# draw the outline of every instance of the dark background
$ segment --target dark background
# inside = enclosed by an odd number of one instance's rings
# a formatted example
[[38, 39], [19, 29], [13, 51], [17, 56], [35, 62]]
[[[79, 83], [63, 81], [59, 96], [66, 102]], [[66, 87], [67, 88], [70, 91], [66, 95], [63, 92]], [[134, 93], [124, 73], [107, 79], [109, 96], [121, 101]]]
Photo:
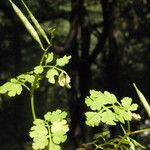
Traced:
[[[72, 150], [84, 142], [89, 140], [93, 132], [100, 132], [105, 127], [97, 128], [93, 131], [85, 125], [84, 111], [88, 109], [85, 106], [84, 99], [88, 94], [90, 89], [100, 90], [102, 91], [107, 90], [113, 93], [120, 99], [126, 96], [130, 96], [140, 105], [139, 112], [142, 118], [141, 123], [133, 123], [134, 128], [150, 126], [148, 117], [140, 103], [133, 87], [131, 83], [135, 82], [148, 100], [150, 97], [150, 36], [150, 0], [61, 0], [27, 0], [26, 2], [30, 9], [46, 31], [51, 27], [56, 29], [52, 50], [56, 55], [61, 56], [65, 54], [72, 56], [70, 64], [65, 68], [71, 78], [71, 90], [63, 89], [57, 85], [53, 86], [47, 83], [43, 83], [43, 88], [36, 93], [36, 112], [40, 118], [45, 113], [59, 108], [69, 113], [70, 131], [68, 135], [68, 141], [65, 146], [65, 150]], [[30, 70], [38, 63], [41, 55], [41, 51], [36, 43], [30, 36], [22, 24], [16, 16], [7, 0], [0, 0], [0, 83], [3, 84], [10, 78]], [[30, 139], [28, 135], [28, 132], [32, 124], [32, 117], [30, 107], [30, 101], [28, 93], [25, 90], [22, 95], [14, 98], [10, 98], [0, 94], [0, 150], [18, 150], [31, 149]], [[148, 147], [150, 133], [138, 135], [136, 138]], [[24, 9], [19, 1], [15, 0], [14, 1], [24, 13]], [[117, 133], [114, 131], [113, 136]]]

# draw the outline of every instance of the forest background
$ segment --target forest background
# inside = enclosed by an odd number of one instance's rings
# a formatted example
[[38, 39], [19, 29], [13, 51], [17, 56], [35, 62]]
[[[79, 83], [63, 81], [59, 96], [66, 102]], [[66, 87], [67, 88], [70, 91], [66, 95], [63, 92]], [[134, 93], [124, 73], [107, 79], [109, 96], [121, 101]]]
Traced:
[[[148, 0], [69, 0], [26, 0], [27, 4], [42, 26], [48, 32], [48, 28], [55, 28], [55, 36], [53, 42], [53, 47], [50, 49], [59, 56], [68, 55], [72, 56], [71, 62], [65, 67], [71, 78], [71, 89], [63, 89], [58, 86], [51, 86], [45, 82], [43, 88], [36, 93], [36, 106], [38, 109], [37, 115], [41, 116], [45, 113], [59, 108], [68, 112], [69, 116], [70, 130], [68, 134], [68, 141], [65, 146], [65, 150], [74, 148], [89, 140], [93, 133], [103, 130], [107, 127], [101, 126], [92, 130], [84, 124], [85, 120], [84, 113], [87, 109], [84, 102], [85, 98], [89, 93], [89, 89], [101, 90], [102, 91], [107, 90], [113, 93], [120, 98], [127, 96], [132, 97], [136, 103], [140, 103], [131, 83], [135, 82], [147, 98], [150, 99], [150, 78], [150, 29], [150, 4]], [[30, 70], [33, 66], [37, 64], [41, 54], [39, 48], [26, 31], [24, 27], [18, 19], [10, 6], [9, 2], [5, 0], [0, 0], [0, 83], [2, 84], [8, 80], [9, 78]], [[30, 102], [27, 98], [28, 95], [25, 91], [22, 95], [11, 99], [5, 96], [0, 95], [0, 149], [5, 150], [9, 149], [16, 150], [30, 149], [30, 140], [28, 132], [32, 124], [32, 118], [30, 108]], [[138, 110], [142, 118], [141, 122], [133, 122], [134, 128], [150, 126], [148, 117], [141, 105]], [[138, 135], [137, 137], [142, 143], [147, 144], [147, 150], [150, 139], [149, 140], [150, 133]], [[19, 1], [15, 0], [14, 1], [24, 12], [24, 9]], [[113, 136], [115, 136], [117, 129], [112, 128]]]

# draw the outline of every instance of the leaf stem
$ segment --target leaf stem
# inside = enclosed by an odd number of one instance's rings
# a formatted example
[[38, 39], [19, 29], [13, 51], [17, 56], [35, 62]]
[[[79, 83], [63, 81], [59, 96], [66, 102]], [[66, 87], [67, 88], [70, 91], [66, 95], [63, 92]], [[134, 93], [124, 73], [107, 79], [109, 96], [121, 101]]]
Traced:
[[[35, 86], [38, 79], [38, 74], [37, 76], [36, 74], [35, 79], [31, 88], [30, 94], [31, 98], [31, 107], [33, 119], [35, 120], [36, 118], [35, 108], [34, 103], [34, 90], [36, 86]], [[50, 44], [44, 51], [41, 59], [39, 65], [40, 63], [40, 67], [43, 63], [44, 61], [44, 58], [50, 46]]]
[[41, 67], [48, 68], [53, 68], [61, 72], [64, 72], [66, 74], [68, 73], [62, 69], [55, 66], [48, 65], [44, 65], [44, 66]]
[[130, 121], [127, 121], [128, 130], [129, 134], [131, 132]]
[[148, 131], [150, 132], [150, 128], [146, 128], [144, 129], [143, 129], [135, 131], [130, 132], [129, 135], [137, 134]]
[[50, 127], [48, 123], [46, 123], [47, 125], [49, 136], [49, 142], [48, 149], [51, 150], [51, 141], [52, 143], [51, 134]]
[[36, 118], [35, 110], [34, 103], [34, 90], [33, 86], [30, 93], [31, 99], [31, 106], [32, 114], [34, 121]]
[[121, 144], [124, 140], [125, 139], [129, 136], [127, 132], [122, 139], [121, 139], [117, 145], [114, 150], [118, 150], [118, 148], [119, 148]]
[[51, 45], [49, 45], [46, 49], [45, 48], [41, 59], [39, 65], [41, 66], [43, 64], [44, 60], [44, 58], [47, 52]]

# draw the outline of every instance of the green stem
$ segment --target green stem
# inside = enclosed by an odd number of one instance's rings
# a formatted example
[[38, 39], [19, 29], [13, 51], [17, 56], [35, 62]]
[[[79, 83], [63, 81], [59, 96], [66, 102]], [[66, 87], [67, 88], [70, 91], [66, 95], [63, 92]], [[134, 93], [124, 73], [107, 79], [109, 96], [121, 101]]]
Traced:
[[119, 148], [121, 144], [124, 140], [125, 139], [129, 136], [127, 132], [122, 139], [121, 139], [117, 145], [114, 150], [118, 150], [118, 148]]
[[44, 51], [44, 52], [40, 61], [40, 65], [39, 63], [40, 67], [43, 63], [44, 61], [44, 58], [47, 52], [51, 45], [49, 45]]
[[[121, 144], [124, 140], [126, 138], [129, 136], [129, 132], [128, 134], [122, 125], [120, 125], [122, 129], [124, 134], [126, 134], [124, 136], [119, 142], [114, 150], [117, 150], [120, 146]], [[130, 125], [129, 120], [127, 123], [128, 127], [128, 131], [130, 131]]]
[[50, 127], [48, 123], [46, 123], [47, 125], [49, 136], [49, 142], [48, 149], [51, 150], [52, 141], [51, 134]]
[[30, 92], [30, 88], [26, 85], [23, 83], [19, 81], [18, 80], [19, 84], [20, 84]]
[[48, 68], [53, 68], [61, 72], [63, 72], [67, 74], [64, 70], [55, 66], [48, 65], [45, 65], [41, 67]]
[[[32, 114], [34, 121], [36, 118], [36, 116], [34, 104], [34, 90], [36, 86], [35, 86], [38, 79], [38, 74], [37, 76], [36, 74], [35, 79], [31, 88], [30, 94], [31, 98], [31, 106]], [[40, 61], [40, 64], [38, 65], [42, 65], [44, 61], [44, 58], [50, 46], [48, 46], [44, 51], [44, 52]]]
[[143, 129], [135, 131], [130, 132], [129, 135], [138, 134], [143, 132], [150, 131], [150, 128], [145, 128], [147, 129]]
[[34, 89], [32, 88], [30, 93], [31, 97], [31, 106], [32, 114], [34, 121], [36, 118], [35, 110], [34, 103]]
[[[121, 139], [114, 150], [117, 150], [125, 138], [126, 139], [128, 136], [141, 133], [146, 131], [150, 131], [150, 128], [147, 128], [145, 129], [134, 131], [131, 132], [131, 131], [125, 134], [123, 138]], [[128, 130], [130, 129], [129, 127]]]
[[127, 121], [128, 130], [129, 134], [131, 132], [130, 121]]

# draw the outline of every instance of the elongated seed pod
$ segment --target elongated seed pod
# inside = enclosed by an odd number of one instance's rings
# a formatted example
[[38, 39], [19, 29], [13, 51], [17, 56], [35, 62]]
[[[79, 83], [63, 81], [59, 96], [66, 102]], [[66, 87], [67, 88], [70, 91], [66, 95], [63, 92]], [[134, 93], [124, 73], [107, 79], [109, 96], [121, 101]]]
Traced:
[[139, 98], [141, 101], [143, 105], [149, 116], [150, 118], [150, 106], [144, 96], [134, 83], [133, 84], [133, 85], [139, 97]]
[[38, 31], [43, 37], [45, 39], [50, 46], [50, 42], [45, 32], [42, 27], [41, 27], [39, 23], [33, 15], [27, 6], [24, 2], [25, 1], [21, 0], [29, 15], [31, 19]]
[[11, 4], [15, 12], [22, 22], [28, 31], [34, 39], [38, 42], [42, 49], [43, 49], [43, 46], [39, 37], [38, 34], [34, 28], [28, 20], [21, 11], [12, 1], [13, 0], [9, 0], [9, 1]]

